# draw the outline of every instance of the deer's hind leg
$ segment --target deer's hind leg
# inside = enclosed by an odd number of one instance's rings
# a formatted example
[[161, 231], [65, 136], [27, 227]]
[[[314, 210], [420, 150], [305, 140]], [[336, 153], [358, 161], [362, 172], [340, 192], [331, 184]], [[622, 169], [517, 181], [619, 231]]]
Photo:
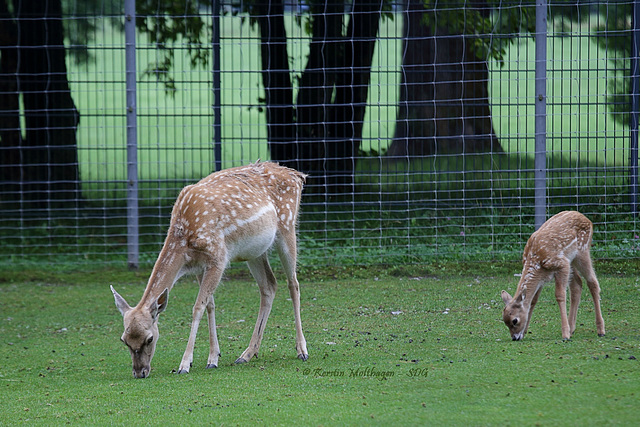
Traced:
[[296, 268], [297, 248], [295, 231], [283, 235], [282, 239], [278, 242], [276, 247], [287, 277], [289, 291], [293, 306], [296, 336], [296, 349], [298, 358], [304, 361], [308, 360], [308, 353], [306, 343], [301, 324], [300, 299], [300, 286], [297, 277]]
[[596, 320], [596, 325], [598, 336], [605, 336], [605, 326], [601, 311], [600, 300], [600, 287], [591, 261], [590, 251], [586, 250], [581, 252], [580, 252], [574, 261], [574, 266], [580, 273], [586, 282], [594, 302], [594, 308]]
[[276, 293], [277, 287], [276, 279], [270, 266], [266, 252], [257, 258], [249, 261], [247, 263], [253, 276], [256, 280], [258, 284], [260, 292], [260, 306], [258, 316], [249, 346], [235, 362], [237, 364], [249, 362], [252, 358], [258, 354], [259, 349], [263, 335]]

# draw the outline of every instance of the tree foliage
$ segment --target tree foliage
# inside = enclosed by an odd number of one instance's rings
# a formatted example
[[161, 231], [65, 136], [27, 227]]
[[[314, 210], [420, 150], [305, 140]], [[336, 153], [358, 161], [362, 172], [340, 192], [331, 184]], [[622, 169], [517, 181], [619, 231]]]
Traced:
[[186, 45], [188, 54], [192, 67], [203, 66], [207, 65], [210, 53], [209, 44], [203, 37], [208, 27], [200, 12], [202, 6], [199, 1], [170, 0], [137, 0], [136, 5], [136, 27], [142, 33], [147, 35], [152, 43], [157, 47], [159, 54], [158, 59], [148, 64], [144, 74], [154, 76], [165, 84], [166, 88], [171, 92], [175, 91], [175, 81], [171, 74], [175, 56], [174, 45], [179, 41]]
[[[175, 0], [136, 0], [136, 26], [138, 33], [145, 36], [157, 49], [156, 58], [144, 66], [143, 75], [156, 79], [164, 84], [167, 93], [173, 94], [177, 88], [172, 73], [176, 52], [175, 47], [180, 44], [185, 46], [192, 67], [207, 66], [210, 54], [210, 42], [204, 37], [211, 32], [211, 27], [204, 15], [209, 12], [210, 2]], [[88, 62], [90, 55], [86, 46], [94, 41], [98, 29], [96, 19], [108, 18], [112, 26], [123, 32], [124, 28], [123, 13], [123, 2], [116, 0], [63, 0], [64, 16], [75, 18], [64, 20], [68, 51], [73, 59], [80, 64]]]
[[437, 28], [446, 28], [449, 34], [455, 34], [464, 35], [470, 48], [476, 57], [488, 60], [494, 60], [503, 66], [506, 50], [518, 36], [535, 32], [535, 10], [533, 3], [523, 2], [512, 4], [494, 0], [483, 1], [451, 0], [423, 0], [425, 11], [422, 24], [428, 27], [434, 29], [437, 37]]
[[613, 65], [615, 77], [609, 80], [608, 107], [616, 121], [623, 124], [629, 124], [631, 81], [630, 77], [631, 71], [630, 58], [632, 54], [631, 50], [632, 24], [632, 3], [623, 3], [611, 2], [598, 6], [599, 15], [603, 18], [598, 21], [592, 33], [593, 40], [602, 48], [611, 53], [609, 57]]

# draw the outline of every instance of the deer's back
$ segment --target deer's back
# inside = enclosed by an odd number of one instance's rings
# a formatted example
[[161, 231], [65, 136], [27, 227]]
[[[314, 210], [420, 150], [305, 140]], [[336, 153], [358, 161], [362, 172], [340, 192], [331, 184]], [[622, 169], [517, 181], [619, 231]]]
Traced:
[[547, 220], [537, 231], [532, 234], [527, 243], [523, 255], [523, 263], [537, 265], [552, 270], [563, 264], [567, 259], [571, 262], [579, 251], [588, 250], [591, 243], [593, 230], [591, 221], [579, 212], [571, 211], [563, 211]]
[[242, 246], [248, 248], [255, 244], [261, 249], [263, 245], [272, 243], [278, 231], [295, 230], [303, 183], [305, 175], [291, 169], [279, 166], [273, 163], [265, 162], [225, 170], [211, 174], [195, 184], [185, 187], [179, 195], [173, 208], [171, 230], [180, 241], [180, 246], [213, 252], [222, 244]]

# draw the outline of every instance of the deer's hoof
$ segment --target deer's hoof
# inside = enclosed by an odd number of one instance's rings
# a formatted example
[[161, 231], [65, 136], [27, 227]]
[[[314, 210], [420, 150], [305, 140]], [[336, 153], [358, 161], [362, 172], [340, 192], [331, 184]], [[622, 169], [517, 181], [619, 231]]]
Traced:
[[599, 337], [603, 337], [606, 335], [604, 334], [598, 334]]
[[218, 366], [215, 364], [207, 364], [206, 368], [209, 369], [217, 368]]
[[189, 370], [187, 369], [179, 369], [178, 372], [178, 374], [188, 374], [189, 372]]
[[302, 360], [303, 361], [307, 361], [309, 356], [310, 355], [302, 353], [298, 355], [298, 359]]
[[241, 357], [239, 358], [235, 361], [235, 364], [242, 364], [247, 363], [247, 359], [246, 361], [245, 359]]

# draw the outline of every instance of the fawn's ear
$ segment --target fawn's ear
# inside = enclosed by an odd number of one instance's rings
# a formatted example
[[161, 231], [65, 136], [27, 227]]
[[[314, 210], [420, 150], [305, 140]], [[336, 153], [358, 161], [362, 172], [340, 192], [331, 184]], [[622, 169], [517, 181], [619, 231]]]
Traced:
[[124, 316], [131, 308], [124, 298], [116, 292], [117, 291], [111, 285], [110, 288], [113, 294], [115, 301], [116, 306], [122, 315]]
[[501, 296], [503, 301], [506, 306], [509, 302], [510, 302], [512, 298], [510, 294], [507, 291], [503, 290], [502, 289]]
[[168, 289], [166, 288], [153, 304], [150, 308], [151, 313], [153, 318], [156, 319], [158, 315], [166, 309], [168, 302]]

